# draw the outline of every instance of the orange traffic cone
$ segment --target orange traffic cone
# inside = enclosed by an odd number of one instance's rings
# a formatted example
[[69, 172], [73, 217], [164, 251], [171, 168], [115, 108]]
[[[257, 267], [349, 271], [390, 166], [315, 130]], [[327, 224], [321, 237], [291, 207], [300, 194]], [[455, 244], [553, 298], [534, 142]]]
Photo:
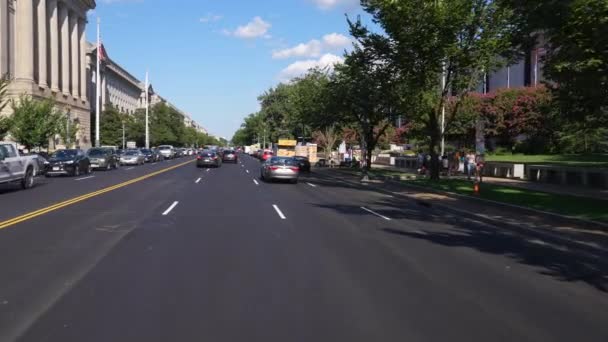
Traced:
[[479, 182], [475, 181], [474, 186], [474, 193], [475, 195], [479, 195], [480, 193], [480, 187]]

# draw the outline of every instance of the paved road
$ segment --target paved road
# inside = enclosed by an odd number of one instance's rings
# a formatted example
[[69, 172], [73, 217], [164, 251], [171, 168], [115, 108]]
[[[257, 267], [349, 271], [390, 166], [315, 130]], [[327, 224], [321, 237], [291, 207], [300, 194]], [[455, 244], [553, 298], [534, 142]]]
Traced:
[[198, 169], [186, 159], [109, 172], [96, 172], [95, 177], [77, 181], [72, 178], [53, 179], [30, 191], [0, 190], [0, 225], [7, 219], [172, 167], [166, 172], [72, 203], [0, 230], [0, 341], [490, 341], [608, 341], [608, 297], [603, 286], [607, 273], [602, 263], [534, 237], [464, 218], [410, 201], [316, 175], [305, 177], [296, 185], [259, 182], [259, 162], [244, 156], [240, 165], [225, 164], [221, 169]]

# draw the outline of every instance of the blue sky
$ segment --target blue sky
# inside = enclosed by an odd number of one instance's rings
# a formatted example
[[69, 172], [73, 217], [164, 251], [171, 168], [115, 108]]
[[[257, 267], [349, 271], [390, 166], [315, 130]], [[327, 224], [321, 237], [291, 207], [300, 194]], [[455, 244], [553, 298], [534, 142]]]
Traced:
[[339, 61], [344, 50], [350, 46], [344, 13], [354, 18], [362, 12], [356, 0], [124, 0], [97, 0], [97, 9], [89, 13], [88, 40], [95, 41], [95, 22], [97, 17], [101, 18], [102, 40], [109, 56], [143, 81], [146, 69], [150, 70], [150, 78], [155, 91], [189, 114], [212, 133], [229, 138], [240, 125], [244, 117], [260, 109], [256, 97], [269, 87], [298, 75], [313, 65], [331, 65]]

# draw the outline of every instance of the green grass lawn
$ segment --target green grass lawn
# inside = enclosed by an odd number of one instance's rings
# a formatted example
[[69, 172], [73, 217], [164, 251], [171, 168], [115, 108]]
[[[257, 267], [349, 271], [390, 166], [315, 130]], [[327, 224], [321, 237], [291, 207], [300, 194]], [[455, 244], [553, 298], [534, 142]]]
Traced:
[[[608, 201], [604, 200], [563, 195], [534, 191], [523, 189], [490, 184], [482, 184], [479, 197], [490, 200], [523, 206], [540, 210], [553, 212], [564, 215], [593, 220], [608, 221]], [[451, 179], [444, 179], [437, 182], [433, 182], [425, 179], [426, 180], [418, 180], [402, 181], [406, 183], [432, 188], [437, 190], [446, 191], [467, 195], [474, 195], [473, 190], [473, 185], [470, 181]]]
[[608, 154], [573, 155], [525, 155], [521, 154], [507, 155], [492, 155], [490, 154], [486, 156], [486, 161], [503, 162], [528, 163], [541, 164], [553, 164], [566, 166], [587, 167], [601, 167], [608, 168]]
[[[434, 182], [427, 179], [412, 179], [408, 180], [400, 180], [404, 185], [408, 184], [425, 187], [441, 191], [447, 191], [465, 195], [478, 196], [485, 199], [517, 205], [579, 218], [608, 222], [608, 201], [597, 199], [549, 193], [486, 183], [481, 185], [481, 191], [479, 195], [473, 194], [473, 183], [469, 181], [458, 179], [441, 179], [440, 181]], [[370, 172], [371, 177], [399, 175], [405, 174], [398, 171], [383, 170], [375, 169]], [[355, 175], [361, 175], [360, 170], [350, 169], [341, 169], [340, 171]], [[414, 177], [414, 174], [407, 174]]]

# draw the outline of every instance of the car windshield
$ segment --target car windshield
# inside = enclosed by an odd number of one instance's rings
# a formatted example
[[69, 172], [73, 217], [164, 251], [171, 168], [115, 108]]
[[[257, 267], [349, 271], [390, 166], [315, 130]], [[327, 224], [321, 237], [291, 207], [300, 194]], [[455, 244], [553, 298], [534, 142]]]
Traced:
[[152, 153], [152, 151], [148, 149], [142, 149], [141, 152], [145, 154]]
[[107, 152], [106, 150], [100, 149], [92, 149], [88, 151], [88, 155], [93, 157], [102, 156], [106, 154]]
[[136, 156], [140, 153], [137, 151], [128, 151], [124, 153], [124, 155], [129, 156]]
[[65, 158], [72, 158], [76, 156], [77, 154], [77, 150], [59, 150], [52, 154], [52, 158], [64, 159]]
[[199, 155], [203, 157], [214, 157], [215, 155], [215, 153], [211, 152], [201, 152]]
[[161, 146], [157, 149], [162, 150], [169, 150], [172, 148], [168, 146]]

